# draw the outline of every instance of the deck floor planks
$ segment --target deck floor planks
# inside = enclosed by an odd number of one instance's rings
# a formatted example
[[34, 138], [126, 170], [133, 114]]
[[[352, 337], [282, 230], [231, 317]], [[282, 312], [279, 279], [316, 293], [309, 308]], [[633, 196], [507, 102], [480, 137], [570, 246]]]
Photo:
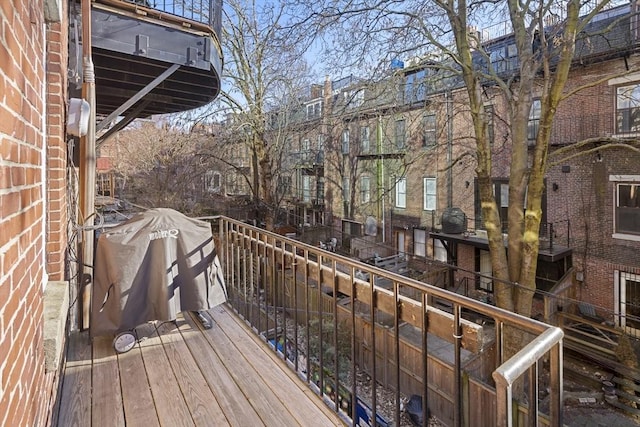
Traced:
[[[202, 373], [210, 388], [214, 393], [223, 413], [230, 424], [234, 426], [257, 426], [264, 425], [252, 406], [247, 403], [248, 399], [227, 371], [224, 365], [203, 335], [198, 331], [198, 337], [193, 339], [185, 339], [185, 343], [193, 356], [195, 362]], [[185, 321], [190, 330], [194, 331], [195, 325], [190, 317], [186, 316]], [[178, 329], [184, 334], [184, 325]]]
[[[245, 355], [239, 352], [232, 342], [218, 326], [214, 325], [212, 329], [203, 331], [204, 335], [211, 345], [212, 349], [218, 356], [224, 367], [239, 387], [249, 403], [260, 417], [263, 423], [269, 426], [274, 425], [292, 425], [292, 418], [286, 406], [272, 392], [261, 376], [261, 372], [255, 370]], [[193, 319], [186, 319], [193, 327], [197, 327]]]
[[136, 345], [133, 349], [126, 353], [118, 354], [118, 364], [120, 371], [120, 383], [121, 387], [125, 418], [127, 427], [159, 427], [160, 425], [143, 360], [140, 346]]
[[[240, 323], [237, 318], [226, 309], [215, 308], [208, 311], [217, 325], [224, 325], [223, 330], [235, 345], [239, 353], [250, 356], [250, 360], [255, 361], [257, 370], [261, 372], [261, 376], [273, 391], [276, 396], [281, 396], [283, 402], [288, 408], [293, 418], [299, 421], [301, 425], [321, 427], [327, 425], [327, 421], [333, 421], [334, 425], [342, 425], [337, 415], [322, 403], [317, 395], [292, 371], [287, 367], [283, 366], [286, 362], [273, 353], [259, 338], [247, 331], [245, 326]], [[268, 367], [273, 363], [279, 365], [281, 369], [277, 370]], [[265, 358], [273, 360], [265, 365]], [[287, 389], [286, 395], [280, 392]], [[258, 364], [264, 365], [263, 370]], [[312, 405], [306, 402], [318, 403]], [[254, 344], [250, 341], [259, 341]], [[251, 340], [246, 339], [247, 334]]]
[[230, 308], [221, 306], [211, 311], [215, 327], [206, 331], [190, 314], [178, 319], [178, 329], [172, 322], [157, 327], [151, 323], [136, 327], [140, 341], [129, 353], [116, 354], [112, 348], [112, 337], [98, 338], [90, 345], [86, 332], [73, 332], [70, 336], [57, 420], [52, 421], [53, 426], [67, 427], [114, 426], [141, 427], [201, 425], [206, 426], [320, 426], [345, 425], [293, 371], [237, 318]]
[[92, 384], [100, 384], [100, 387], [92, 387], [92, 424], [107, 427], [124, 427], [125, 425], [118, 366], [117, 357], [112, 346], [113, 341], [111, 337], [100, 336], [93, 339], [93, 357]]
[[67, 427], [84, 427], [91, 424], [91, 407], [92, 403], [91, 399], [92, 377], [92, 350], [88, 340], [88, 332], [72, 334], [69, 338], [69, 344], [67, 352], [66, 367], [64, 375], [60, 399], [64, 404], [59, 409], [57, 424], [55, 419], [52, 424]]
[[148, 337], [140, 342], [143, 360], [149, 381], [151, 391], [161, 425], [169, 427], [178, 426], [193, 426], [194, 423], [175, 376], [154, 325], [150, 323], [137, 327], [140, 336]]
[[202, 339], [200, 331], [194, 331], [180, 315], [177, 322], [178, 327], [183, 329], [182, 332], [176, 328], [173, 322], [164, 323], [158, 327], [158, 333], [181, 390], [196, 426], [225, 426], [229, 425], [216, 399], [189, 349], [185, 343], [185, 339]]

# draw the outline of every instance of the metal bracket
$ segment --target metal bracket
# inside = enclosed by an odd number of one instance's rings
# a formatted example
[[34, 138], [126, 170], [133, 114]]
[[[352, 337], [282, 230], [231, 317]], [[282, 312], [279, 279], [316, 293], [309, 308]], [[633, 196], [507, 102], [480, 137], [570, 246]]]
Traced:
[[96, 132], [97, 132], [105, 128], [114, 120], [124, 112], [140, 100], [151, 91], [175, 72], [180, 66], [180, 64], [174, 64], [166, 70], [159, 76], [142, 89], [135, 95], [119, 107], [108, 116], [96, 125]]

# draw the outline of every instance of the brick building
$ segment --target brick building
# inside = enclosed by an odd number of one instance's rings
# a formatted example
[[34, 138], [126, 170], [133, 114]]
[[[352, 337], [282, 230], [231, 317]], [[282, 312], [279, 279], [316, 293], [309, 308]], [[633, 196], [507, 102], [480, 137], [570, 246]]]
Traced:
[[2, 213], [0, 220], [0, 342], [0, 424], [7, 426], [32, 425], [47, 425], [56, 396], [60, 351], [45, 354], [45, 347], [53, 344], [47, 340], [44, 318], [50, 295], [65, 289], [65, 254], [68, 239], [67, 148], [65, 133], [67, 89], [67, 30], [66, 9], [45, 8], [43, 3], [8, 0], [0, 6], [0, 27], [2, 31], [0, 70], [0, 116], [0, 204]]
[[[405, 254], [419, 266], [433, 258], [459, 267], [442, 285], [458, 289], [462, 284], [476, 292], [468, 292], [491, 301], [492, 284], [487, 242], [481, 219], [475, 168], [475, 144], [466, 91], [454, 76], [437, 76], [437, 58], [428, 56], [408, 61], [375, 84], [352, 78], [324, 83], [320, 124], [315, 129], [324, 129], [323, 196], [323, 216], [335, 235], [342, 237], [343, 249], [362, 259], [377, 255]], [[638, 69], [638, 28], [634, 2], [607, 10], [594, 19], [589, 30], [597, 35], [579, 41], [565, 92], [584, 86], [560, 105], [552, 133], [550, 167], [546, 178], [537, 279], [540, 296], [550, 291], [567, 274], [574, 284], [571, 297], [590, 303], [605, 319], [623, 327], [628, 322], [639, 325], [630, 315], [640, 315], [634, 301], [640, 301], [638, 217], [636, 210], [640, 158], [637, 152], [623, 148], [603, 148], [615, 138], [638, 139], [639, 74], [631, 72]], [[484, 86], [493, 160], [494, 192], [504, 221], [508, 204], [510, 141], [506, 102], [491, 85]], [[486, 40], [487, 59], [503, 74], [515, 71], [517, 64], [510, 35]], [[443, 213], [457, 207], [465, 216], [465, 229], [450, 233], [443, 224]], [[529, 122], [529, 138], [534, 138], [538, 126], [539, 102], [536, 92]], [[304, 185], [293, 180], [294, 194], [303, 194]], [[299, 134], [296, 138], [303, 142], [309, 137]]]

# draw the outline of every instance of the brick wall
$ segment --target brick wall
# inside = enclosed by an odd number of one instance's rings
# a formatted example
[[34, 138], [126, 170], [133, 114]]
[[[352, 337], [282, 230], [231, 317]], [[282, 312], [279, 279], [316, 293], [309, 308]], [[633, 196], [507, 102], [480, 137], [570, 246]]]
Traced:
[[[605, 148], [600, 151], [600, 157], [594, 152], [557, 163], [551, 167], [547, 176], [548, 221], [554, 223], [557, 244], [570, 246], [573, 251], [573, 265], [585, 274], [577, 290], [577, 297], [602, 309], [600, 314], [607, 316], [615, 309], [615, 285], [614, 274], [616, 270], [633, 273], [640, 269], [640, 261], [637, 254], [640, 249], [640, 242], [613, 238], [614, 228], [615, 183], [608, 180], [610, 175], [640, 175], [640, 154], [627, 149], [617, 148]], [[566, 101], [558, 111], [559, 125], [553, 127], [559, 131], [558, 143], [575, 142], [590, 137], [614, 134], [615, 88], [605, 81], [578, 93]], [[578, 68], [572, 72], [568, 87], [573, 88], [601, 78], [605, 75], [612, 75], [639, 68], [640, 60], [636, 55], [626, 60], [618, 59]], [[594, 149], [597, 145], [587, 145], [584, 150]]]
[[47, 28], [47, 58], [46, 78], [47, 90], [47, 195], [47, 244], [46, 248], [47, 260], [47, 270], [50, 280], [64, 280], [65, 262], [65, 250], [68, 241], [67, 232], [67, 190], [66, 186], [67, 148], [65, 133], [66, 118], [68, 46], [68, 17], [65, 9], [62, 22], [49, 24]]
[[[46, 280], [45, 259], [46, 214], [45, 161], [46, 156], [44, 118], [46, 97], [45, 92], [45, 27], [42, 2], [23, 0], [5, 0], [0, 3], [0, 325], [0, 426], [38, 426], [47, 424], [46, 406], [54, 386], [52, 379], [44, 373], [43, 326], [43, 287]], [[59, 102], [63, 97], [63, 80], [59, 77], [59, 91], [50, 110], [61, 116], [64, 108]], [[63, 147], [62, 122], [58, 122], [57, 133], [59, 150]], [[61, 58], [58, 71], [51, 69], [51, 74], [65, 75], [62, 65], [67, 62]], [[54, 158], [67, 157], [58, 152], [53, 152]], [[58, 48], [66, 50], [66, 42]], [[65, 186], [62, 182], [58, 182], [57, 187]]]

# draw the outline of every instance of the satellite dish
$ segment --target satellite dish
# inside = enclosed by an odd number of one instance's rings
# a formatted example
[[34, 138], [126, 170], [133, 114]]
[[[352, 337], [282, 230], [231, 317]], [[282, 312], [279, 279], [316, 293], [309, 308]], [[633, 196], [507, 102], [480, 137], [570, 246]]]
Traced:
[[378, 227], [376, 217], [368, 216], [365, 222], [365, 235], [371, 236], [375, 236], [377, 235]]

